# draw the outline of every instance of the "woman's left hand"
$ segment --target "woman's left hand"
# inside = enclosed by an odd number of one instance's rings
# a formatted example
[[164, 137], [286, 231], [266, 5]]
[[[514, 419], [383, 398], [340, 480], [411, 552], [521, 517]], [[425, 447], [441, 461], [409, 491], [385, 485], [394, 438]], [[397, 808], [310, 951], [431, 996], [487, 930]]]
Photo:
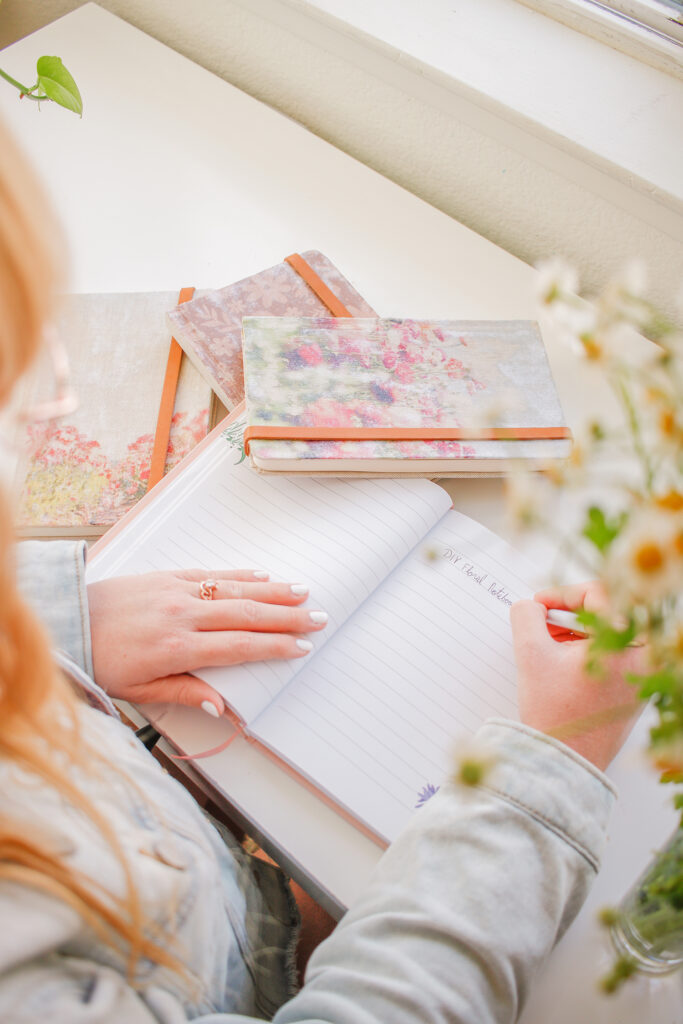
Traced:
[[[308, 599], [308, 589], [296, 584], [267, 582], [253, 571], [220, 571], [191, 570], [162, 572], [108, 579], [87, 585], [95, 681], [111, 696], [137, 703], [172, 702], [201, 707], [210, 714], [223, 714], [224, 706], [220, 695], [206, 683], [188, 673], [203, 666], [236, 664], [249, 661], [304, 657], [312, 646], [301, 634], [323, 629], [327, 618], [324, 613], [298, 607]], [[211, 600], [200, 599], [200, 581], [214, 579], [218, 585]]]

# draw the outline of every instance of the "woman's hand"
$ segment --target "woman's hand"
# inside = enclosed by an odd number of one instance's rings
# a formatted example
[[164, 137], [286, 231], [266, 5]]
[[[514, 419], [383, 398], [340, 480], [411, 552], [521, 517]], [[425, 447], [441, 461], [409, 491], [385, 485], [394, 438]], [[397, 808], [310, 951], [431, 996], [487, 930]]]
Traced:
[[[306, 586], [267, 582], [262, 572], [189, 570], [164, 572], [108, 579], [88, 585], [88, 591], [95, 681], [112, 696], [137, 703], [172, 702], [201, 707], [210, 714], [223, 714], [223, 700], [209, 685], [188, 673], [203, 666], [230, 665], [257, 660], [303, 658], [313, 645], [301, 635], [324, 628], [328, 617], [324, 612], [300, 608], [309, 595]], [[200, 581], [211, 578], [218, 584], [211, 601], [200, 598]]]
[[603, 661], [604, 675], [587, 674], [584, 667], [589, 641], [550, 627], [546, 622], [547, 609], [605, 611], [605, 596], [599, 584], [594, 582], [542, 591], [534, 595], [534, 601], [519, 601], [511, 607], [511, 620], [518, 675], [520, 717], [523, 722], [541, 731], [555, 736], [600, 768], [604, 770], [620, 749], [632, 727], [642, 706], [637, 697], [636, 687], [625, 680], [626, 673], [641, 673], [645, 671], [646, 648], [632, 647]]

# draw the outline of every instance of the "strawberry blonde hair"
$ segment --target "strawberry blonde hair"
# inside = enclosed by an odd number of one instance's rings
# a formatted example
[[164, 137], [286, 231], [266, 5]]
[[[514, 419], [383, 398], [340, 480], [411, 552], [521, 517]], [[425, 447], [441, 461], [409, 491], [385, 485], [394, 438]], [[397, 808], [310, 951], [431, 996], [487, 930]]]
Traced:
[[[118, 898], [62, 860], [37, 822], [31, 829], [0, 814], [0, 879], [43, 891], [71, 906], [106, 943], [126, 954], [129, 980], [133, 980], [137, 960], [142, 956], [182, 973], [181, 963], [151, 937], [126, 857], [111, 826], [73, 781], [81, 769], [90, 773], [113, 769], [99, 753], [94, 752], [79, 729], [78, 700], [52, 660], [47, 633], [18, 594], [15, 577], [13, 533], [7, 503], [0, 494], [0, 756], [43, 780], [73, 806], [84, 812], [119, 858], [127, 882], [125, 896]], [[53, 313], [56, 295], [62, 285], [61, 234], [41, 188], [5, 126], [0, 122], [0, 406], [5, 405], [17, 381], [38, 354], [44, 325]]]

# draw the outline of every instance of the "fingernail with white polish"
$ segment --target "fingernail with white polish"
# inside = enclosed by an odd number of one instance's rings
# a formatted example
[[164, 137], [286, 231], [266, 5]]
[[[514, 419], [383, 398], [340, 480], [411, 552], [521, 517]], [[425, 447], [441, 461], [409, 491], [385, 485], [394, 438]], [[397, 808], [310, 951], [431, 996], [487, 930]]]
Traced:
[[310, 652], [313, 648], [313, 643], [310, 641], [302, 639], [297, 639], [296, 643], [297, 647], [303, 651]]
[[308, 593], [309, 587], [305, 585], [301, 584], [295, 584], [290, 586], [290, 589], [293, 594], [300, 596]]
[[254, 577], [261, 580], [265, 580], [269, 578], [269, 572], [262, 570], [257, 570], [253, 572]]
[[322, 624], [328, 622], [328, 614], [323, 611], [313, 611], [309, 613], [310, 620], [315, 624]]
[[215, 718], [220, 718], [221, 714], [214, 703], [208, 700], [206, 700], [201, 703], [202, 710], [211, 716]]

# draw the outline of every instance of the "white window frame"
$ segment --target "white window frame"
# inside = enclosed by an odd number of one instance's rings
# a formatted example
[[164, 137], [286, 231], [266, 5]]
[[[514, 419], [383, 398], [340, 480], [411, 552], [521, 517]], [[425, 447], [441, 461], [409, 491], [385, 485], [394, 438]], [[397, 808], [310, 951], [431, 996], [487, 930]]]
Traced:
[[593, 5], [611, 10], [622, 17], [646, 27], [668, 38], [683, 44], [683, 10], [660, 0], [603, 0], [582, 0]]
[[521, 3], [597, 39], [642, 61], [683, 80], [683, 13], [657, 0], [516, 0]]

